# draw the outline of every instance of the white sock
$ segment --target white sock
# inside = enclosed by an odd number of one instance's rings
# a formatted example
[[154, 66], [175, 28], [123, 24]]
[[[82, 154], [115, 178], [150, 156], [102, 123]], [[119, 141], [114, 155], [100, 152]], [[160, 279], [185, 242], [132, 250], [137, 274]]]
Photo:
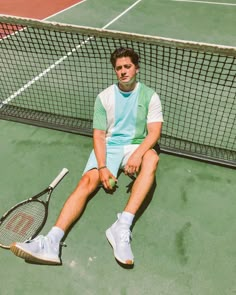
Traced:
[[47, 235], [47, 237], [49, 237], [50, 238], [52, 242], [57, 243], [59, 244], [64, 235], [64, 231], [58, 227], [55, 226], [53, 227], [52, 228]]
[[135, 215], [131, 213], [124, 211], [123, 211], [120, 216], [119, 221], [119, 222], [128, 224], [130, 226], [132, 225], [134, 217], [135, 217]]

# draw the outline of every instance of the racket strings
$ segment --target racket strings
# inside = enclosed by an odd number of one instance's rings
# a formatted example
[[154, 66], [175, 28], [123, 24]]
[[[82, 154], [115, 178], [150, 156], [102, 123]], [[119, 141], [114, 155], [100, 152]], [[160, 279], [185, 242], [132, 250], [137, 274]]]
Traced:
[[7, 247], [14, 242], [23, 242], [31, 238], [40, 228], [44, 222], [46, 213], [46, 209], [44, 204], [39, 201], [35, 200], [31, 200], [30, 202], [24, 203], [17, 207], [12, 211], [8, 214], [6, 216], [3, 220], [0, 225], [0, 244]]

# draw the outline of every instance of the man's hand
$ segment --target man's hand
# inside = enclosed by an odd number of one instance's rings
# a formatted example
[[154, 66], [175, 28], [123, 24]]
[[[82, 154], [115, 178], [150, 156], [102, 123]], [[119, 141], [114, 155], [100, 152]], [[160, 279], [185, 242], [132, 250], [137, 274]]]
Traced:
[[104, 168], [99, 170], [99, 174], [100, 180], [103, 186], [106, 190], [113, 190], [114, 188], [115, 187], [111, 185], [110, 180], [111, 179], [113, 179], [116, 183], [117, 181], [116, 177], [110, 172], [110, 170], [106, 167]]
[[125, 174], [132, 175], [139, 172], [142, 161], [142, 158], [139, 156], [138, 156], [134, 154], [136, 153], [132, 154], [128, 160], [126, 166], [125, 164], [124, 170]]

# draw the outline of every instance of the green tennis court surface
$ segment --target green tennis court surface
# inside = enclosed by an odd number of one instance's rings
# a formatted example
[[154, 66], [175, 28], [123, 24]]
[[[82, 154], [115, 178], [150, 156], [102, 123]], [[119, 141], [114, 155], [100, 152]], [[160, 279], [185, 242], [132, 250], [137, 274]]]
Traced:
[[[235, 216], [236, 201], [235, 196], [235, 170], [162, 154], [157, 176], [157, 185], [152, 201], [134, 227], [132, 245], [136, 260], [134, 269], [128, 270], [121, 268], [114, 260], [111, 248], [106, 240], [104, 232], [113, 221], [117, 213], [123, 206], [127, 199], [126, 186], [130, 181], [122, 174], [119, 180], [119, 187], [114, 195], [106, 195], [102, 189], [89, 204], [82, 218], [74, 227], [66, 239], [67, 247], [63, 248], [63, 266], [57, 267], [31, 265], [16, 257], [9, 251], [1, 249], [0, 259], [2, 267], [0, 273], [5, 286], [1, 285], [1, 295], [16, 294], [76, 294], [154, 294], [202, 294], [206, 295], [233, 294], [235, 289], [235, 265], [236, 261], [235, 250], [235, 229], [236, 225]], [[43, 188], [62, 167], [67, 167], [71, 172], [54, 192], [51, 201], [49, 218], [43, 232], [47, 234], [67, 196], [71, 192], [82, 172], [92, 143], [90, 138], [47, 129], [0, 121], [1, 151], [0, 157], [2, 168], [0, 174], [2, 180], [2, 190], [1, 215], [12, 205]]]
[[[130, 270], [123, 269], [114, 260], [111, 248], [105, 238], [105, 231], [115, 219], [117, 214], [123, 207], [128, 196], [125, 189], [131, 181], [122, 174], [119, 179], [119, 187], [114, 195], [107, 195], [101, 189], [87, 207], [85, 213], [69, 234], [66, 240], [67, 247], [62, 249], [63, 265], [59, 267], [41, 266], [28, 264], [17, 258], [9, 251], [0, 249], [1, 277], [0, 295], [27, 294], [44, 294], [141, 295], [151, 294], [164, 295], [232, 295], [236, 293], [235, 273], [236, 255], [236, 223], [235, 219], [236, 205], [235, 193], [236, 189], [235, 170], [179, 157], [172, 156], [162, 153], [156, 178], [157, 184], [151, 202], [134, 227], [132, 247], [135, 255], [135, 267]], [[79, 135], [5, 121], [0, 121], [0, 133], [1, 139], [0, 152], [2, 194], [0, 210], [0, 216], [11, 206], [42, 189], [63, 166], [69, 169], [69, 174], [54, 192], [51, 200], [49, 218], [42, 233], [47, 233], [53, 224], [66, 198], [74, 188], [82, 172], [92, 146], [92, 138]], [[219, 5], [215, 6], [204, 4], [176, 3], [172, 1], [142, 1], [109, 27], [111, 29], [199, 41], [235, 46], [234, 23], [235, 7]], [[52, 20], [81, 25], [87, 25], [102, 28], [136, 1], [88, 1], [52, 18]], [[15, 75], [17, 64], [8, 69], [10, 75]], [[22, 80], [29, 81], [29, 76], [25, 80], [23, 71], [20, 80], [15, 82], [22, 86]], [[46, 77], [42, 88], [49, 89]], [[54, 62], [49, 55], [48, 60], [49, 67]], [[35, 83], [30, 90], [34, 93]], [[59, 65], [66, 70], [66, 64]], [[20, 57], [24, 60], [24, 52]], [[38, 75], [32, 71], [32, 76]], [[54, 97], [54, 92], [48, 94]], [[60, 90], [59, 80], [57, 86]]]

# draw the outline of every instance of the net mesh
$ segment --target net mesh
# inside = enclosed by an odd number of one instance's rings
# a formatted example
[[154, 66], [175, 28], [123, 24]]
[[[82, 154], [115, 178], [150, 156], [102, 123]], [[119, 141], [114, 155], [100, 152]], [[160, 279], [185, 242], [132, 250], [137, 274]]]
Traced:
[[73, 26], [5, 16], [0, 16], [0, 30], [1, 86], [0, 117], [4, 119], [13, 120], [86, 135], [92, 135], [92, 122], [94, 101], [98, 93], [116, 81], [110, 61], [110, 53], [116, 48], [122, 46], [134, 48], [141, 56], [139, 80], [155, 90], [161, 98], [165, 120], [160, 141], [162, 151], [188, 156], [230, 166], [236, 167], [236, 130], [235, 126], [236, 114], [235, 92], [236, 48], [230, 47], [194, 43], [148, 36]]

